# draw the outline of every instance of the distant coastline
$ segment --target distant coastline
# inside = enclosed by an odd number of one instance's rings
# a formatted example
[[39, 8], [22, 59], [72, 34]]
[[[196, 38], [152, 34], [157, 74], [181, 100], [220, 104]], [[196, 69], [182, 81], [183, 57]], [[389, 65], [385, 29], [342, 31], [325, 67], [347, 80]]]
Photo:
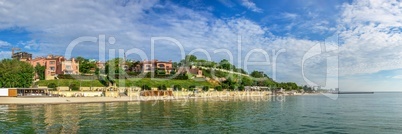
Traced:
[[339, 92], [335, 92], [332, 94], [374, 94], [374, 92], [369, 92], [359, 91], [361, 92], [353, 91], [344, 91], [340, 92], [339, 90]]

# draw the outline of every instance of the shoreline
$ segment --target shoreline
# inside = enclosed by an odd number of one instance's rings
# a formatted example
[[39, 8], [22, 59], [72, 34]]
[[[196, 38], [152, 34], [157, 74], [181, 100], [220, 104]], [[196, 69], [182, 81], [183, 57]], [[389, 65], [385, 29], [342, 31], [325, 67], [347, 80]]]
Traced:
[[[223, 101], [227, 101], [230, 99], [249, 99], [253, 100], [259, 97], [271, 97], [269, 98], [288, 96], [299, 96], [314, 95], [318, 94], [308, 94], [283, 95], [254, 95], [251, 94], [247, 95], [228, 95], [208, 96], [204, 95], [196, 96], [188, 97], [190, 96], [138, 96], [106, 97], [0, 97], [0, 105], [30, 105], [53, 104], [74, 104], [97, 103], [102, 103], [123, 102], [134, 102], [167, 100], [206, 100], [210, 99]], [[260, 100], [265, 100], [267, 99], [260, 98]]]

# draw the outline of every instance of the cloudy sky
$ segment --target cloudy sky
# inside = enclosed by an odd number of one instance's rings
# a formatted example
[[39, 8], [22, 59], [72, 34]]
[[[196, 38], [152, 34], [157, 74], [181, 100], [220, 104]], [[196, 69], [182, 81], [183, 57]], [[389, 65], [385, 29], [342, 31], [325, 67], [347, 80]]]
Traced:
[[[330, 88], [339, 87], [344, 90], [402, 91], [402, 34], [402, 3], [398, 1], [371, 1], [361, 0], [357, 1], [345, 0], [333, 1], [311, 0], [256, 1], [248, 0], [218, 0], [214, 1], [188, 0], [167, 1], [148, 0], [140, 1], [136, 0], [100, 1], [93, 0], [81, 1], [50, 1], [46, 0], [8, 1], [0, 0], [0, 58], [9, 58], [11, 54], [10, 48], [18, 47], [37, 56], [43, 56], [49, 54], [65, 55], [71, 51], [71, 56], [83, 56], [88, 58], [99, 59], [118, 56], [125, 52], [129, 53], [128, 58], [136, 60], [153, 59], [179, 61], [183, 55], [191, 53], [201, 58], [217, 61], [228, 59], [235, 65], [246, 69], [246, 71], [261, 70], [279, 82], [293, 81], [299, 84], [319, 85]], [[107, 42], [104, 50], [101, 42]]]

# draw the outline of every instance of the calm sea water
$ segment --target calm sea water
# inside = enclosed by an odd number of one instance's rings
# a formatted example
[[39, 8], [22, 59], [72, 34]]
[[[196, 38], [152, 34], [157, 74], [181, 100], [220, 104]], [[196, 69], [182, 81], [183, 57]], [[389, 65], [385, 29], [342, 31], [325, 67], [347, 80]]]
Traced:
[[402, 133], [402, 93], [376, 93], [369, 95], [340, 95], [336, 101], [322, 95], [310, 96], [289, 96], [285, 98], [263, 98], [269, 101], [245, 99], [233, 99], [229, 101], [207, 100], [167, 101], [130, 102], [108, 103], [72, 104], [44, 105], [0, 105], [0, 133], [7, 133]]

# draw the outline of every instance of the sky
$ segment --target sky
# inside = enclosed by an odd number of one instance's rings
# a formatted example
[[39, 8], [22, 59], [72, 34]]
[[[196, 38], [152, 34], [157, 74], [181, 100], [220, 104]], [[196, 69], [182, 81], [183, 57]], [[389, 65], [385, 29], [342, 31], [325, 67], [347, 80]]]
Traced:
[[261, 70], [278, 82], [295, 82], [300, 85], [320, 86], [324, 88], [339, 88], [346, 91], [402, 91], [402, 33], [402, 2], [394, 0], [361, 0], [357, 1], [349, 0], [326, 1], [318, 0], [285, 0], [281, 1], [273, 0], [210, 0], [206, 1], [198, 0], [123, 0], [51, 1], [45, 0], [11, 1], [0, 0], [0, 59], [9, 58], [11, 54], [11, 47], [18, 47], [36, 57], [50, 54], [76, 57], [81, 56], [93, 59], [104, 60], [115, 57], [124, 57], [125, 52], [128, 59], [139, 60], [154, 59], [179, 61], [187, 54], [192, 54], [202, 59], [207, 59], [215, 61], [226, 59], [249, 72], [256, 70]]

